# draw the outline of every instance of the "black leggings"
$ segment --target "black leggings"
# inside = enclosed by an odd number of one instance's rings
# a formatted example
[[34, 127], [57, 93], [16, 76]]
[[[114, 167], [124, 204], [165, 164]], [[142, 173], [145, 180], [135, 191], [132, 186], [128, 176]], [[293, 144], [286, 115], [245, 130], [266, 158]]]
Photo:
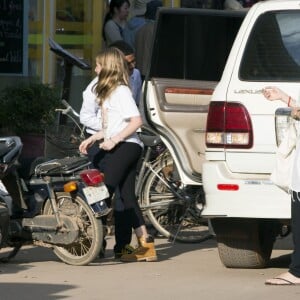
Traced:
[[293, 237], [294, 249], [291, 259], [291, 263], [289, 268], [289, 272], [293, 274], [295, 276], [300, 278], [300, 192], [297, 192], [293, 191], [292, 193], [291, 214], [291, 224]]
[[[126, 214], [127, 221], [130, 220], [131, 226], [135, 229], [145, 224], [145, 222], [136, 197], [135, 192], [136, 170], [138, 161], [141, 155], [142, 149], [138, 144], [129, 142], [122, 142], [110, 151], [99, 150], [98, 146], [96, 144], [94, 150], [98, 153], [94, 157], [93, 165], [101, 170], [104, 174], [104, 181], [108, 189], [111, 197], [117, 187], [119, 187], [120, 193], [120, 197], [123, 203]], [[93, 152], [93, 148], [91, 148], [89, 153]]]

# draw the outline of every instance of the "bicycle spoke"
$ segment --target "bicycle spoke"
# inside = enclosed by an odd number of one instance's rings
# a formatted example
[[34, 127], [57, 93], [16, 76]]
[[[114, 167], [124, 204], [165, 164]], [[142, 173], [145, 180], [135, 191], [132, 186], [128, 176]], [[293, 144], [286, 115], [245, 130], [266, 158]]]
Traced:
[[211, 237], [207, 223], [202, 219], [199, 211], [197, 211], [196, 205], [197, 199], [201, 199], [201, 187], [188, 187], [186, 189], [173, 179], [173, 161], [170, 156], [167, 160], [165, 156], [163, 162], [156, 165], [154, 170], [149, 173], [148, 177], [144, 182], [144, 186], [142, 196], [142, 208], [146, 210], [147, 216], [157, 230], [163, 235], [167, 237], [173, 242], [177, 241], [190, 243], [201, 242]]

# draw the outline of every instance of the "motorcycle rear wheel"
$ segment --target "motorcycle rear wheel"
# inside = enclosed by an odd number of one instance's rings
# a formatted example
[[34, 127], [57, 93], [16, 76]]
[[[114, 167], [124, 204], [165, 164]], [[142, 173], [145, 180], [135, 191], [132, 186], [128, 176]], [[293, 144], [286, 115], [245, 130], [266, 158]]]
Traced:
[[[59, 213], [75, 218], [79, 229], [79, 235], [77, 241], [71, 245], [61, 246], [54, 246], [54, 252], [57, 257], [67, 264], [79, 266], [87, 265], [95, 259], [99, 254], [103, 240], [103, 227], [101, 219], [97, 219], [86, 202], [78, 195], [73, 199], [69, 193], [57, 193], [57, 202]], [[49, 199], [45, 204], [44, 211], [45, 214], [53, 214]]]

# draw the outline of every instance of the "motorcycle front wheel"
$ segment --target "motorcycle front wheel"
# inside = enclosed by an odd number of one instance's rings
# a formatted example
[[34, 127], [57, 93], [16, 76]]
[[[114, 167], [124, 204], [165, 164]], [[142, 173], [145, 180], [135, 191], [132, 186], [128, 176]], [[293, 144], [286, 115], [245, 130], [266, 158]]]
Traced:
[[[67, 264], [80, 266], [87, 265], [95, 259], [99, 254], [102, 245], [103, 237], [103, 227], [101, 219], [97, 219], [94, 215], [89, 206], [80, 196], [78, 196], [72, 198], [70, 194], [66, 193], [57, 193], [57, 205], [60, 213], [76, 219], [79, 230], [79, 235], [77, 241], [71, 245], [61, 246], [54, 246], [54, 252], [57, 257]], [[48, 200], [45, 205], [44, 210], [44, 214], [53, 214], [50, 201]]]

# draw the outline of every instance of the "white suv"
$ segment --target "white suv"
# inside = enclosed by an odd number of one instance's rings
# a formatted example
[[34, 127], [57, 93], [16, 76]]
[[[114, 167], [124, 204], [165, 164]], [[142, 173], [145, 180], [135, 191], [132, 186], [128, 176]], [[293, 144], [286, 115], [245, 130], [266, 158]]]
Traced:
[[268, 86], [277, 86], [295, 99], [299, 99], [300, 83], [300, 1], [291, 1], [271, 0], [258, 3], [249, 10], [236, 38], [227, 61], [221, 80], [216, 87], [209, 106], [206, 133], [206, 161], [203, 166], [203, 182], [206, 198], [206, 204], [203, 214], [211, 219], [216, 236], [221, 260], [228, 267], [263, 267], [269, 260], [275, 238], [281, 231], [282, 225], [288, 225], [290, 220], [290, 196], [270, 181], [270, 174], [275, 164], [275, 154], [281, 127], [288, 118], [278, 116], [278, 109], [285, 106], [281, 101], [267, 101], [262, 94], [262, 89]]

